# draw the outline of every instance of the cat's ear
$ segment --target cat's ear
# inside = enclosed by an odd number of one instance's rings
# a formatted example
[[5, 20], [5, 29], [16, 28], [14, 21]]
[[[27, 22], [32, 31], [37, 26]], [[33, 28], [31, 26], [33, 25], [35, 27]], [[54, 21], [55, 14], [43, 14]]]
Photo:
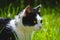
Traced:
[[25, 16], [31, 15], [30, 14], [32, 10], [31, 6], [29, 5], [28, 5], [25, 10]]
[[30, 11], [31, 13], [31, 8], [29, 4], [26, 8], [25, 12], [29, 13]]
[[39, 5], [33, 8], [38, 11], [39, 11], [42, 6], [41, 4]]

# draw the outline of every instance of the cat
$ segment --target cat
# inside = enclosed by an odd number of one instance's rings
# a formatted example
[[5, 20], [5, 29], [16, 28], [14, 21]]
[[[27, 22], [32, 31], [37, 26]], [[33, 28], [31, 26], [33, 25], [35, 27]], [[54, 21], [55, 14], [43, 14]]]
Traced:
[[[42, 17], [40, 11], [40, 5], [34, 8], [33, 8], [29, 5], [24, 9], [17, 15], [16, 15], [14, 19], [7, 18], [3, 19], [5, 18], [0, 18], [0, 26], [1, 26], [5, 25], [5, 29], [6, 27], [9, 31], [10, 29], [9, 33], [5, 34], [6, 35], [5, 36], [10, 34], [13, 35], [13, 31], [15, 33], [18, 39], [19, 40], [31, 40], [31, 36], [34, 31], [37, 31], [41, 29], [42, 25]], [[3, 39], [2, 39], [1, 35], [2, 37], [4, 34], [5, 33], [1, 34], [0, 38], [1, 40], [15, 40], [15, 37], [14, 36], [9, 38], [7, 38], [8, 36], [5, 38], [4, 36]], [[6, 31], [8, 32], [7, 29]]]

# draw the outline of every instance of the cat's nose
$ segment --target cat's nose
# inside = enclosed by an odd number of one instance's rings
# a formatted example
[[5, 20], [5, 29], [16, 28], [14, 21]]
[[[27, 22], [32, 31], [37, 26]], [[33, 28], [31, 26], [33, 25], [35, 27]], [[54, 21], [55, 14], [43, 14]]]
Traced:
[[37, 29], [41, 29], [42, 28], [42, 24], [40, 23], [41, 24], [36, 24], [35, 28]]

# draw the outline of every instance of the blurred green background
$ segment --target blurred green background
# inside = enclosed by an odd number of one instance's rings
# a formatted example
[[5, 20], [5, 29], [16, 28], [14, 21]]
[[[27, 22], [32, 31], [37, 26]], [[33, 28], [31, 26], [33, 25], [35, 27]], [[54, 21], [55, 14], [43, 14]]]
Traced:
[[31, 5], [32, 8], [38, 6], [40, 3], [42, 5], [41, 10], [40, 8], [41, 12], [43, 19], [43, 24], [42, 22], [43, 25], [41, 29], [39, 29], [41, 30], [37, 32], [32, 36], [32, 40], [60, 40], [60, 0], [0, 0], [0, 17], [6, 18], [10, 17], [8, 18], [14, 18], [15, 14], [16, 15], [28, 5]]

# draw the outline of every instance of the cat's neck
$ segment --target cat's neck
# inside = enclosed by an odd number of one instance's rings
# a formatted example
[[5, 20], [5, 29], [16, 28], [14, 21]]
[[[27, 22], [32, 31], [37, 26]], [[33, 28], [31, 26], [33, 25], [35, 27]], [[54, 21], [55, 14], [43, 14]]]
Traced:
[[31, 28], [27, 27], [23, 28], [24, 27], [18, 27], [16, 30], [17, 35], [19, 39], [20, 40], [31, 40], [31, 37], [33, 30], [32, 26]]
[[15, 31], [19, 39], [20, 40], [31, 40], [31, 36], [34, 29], [34, 27], [23, 26], [22, 21], [21, 19], [19, 24], [18, 22], [18, 26], [17, 26]]

